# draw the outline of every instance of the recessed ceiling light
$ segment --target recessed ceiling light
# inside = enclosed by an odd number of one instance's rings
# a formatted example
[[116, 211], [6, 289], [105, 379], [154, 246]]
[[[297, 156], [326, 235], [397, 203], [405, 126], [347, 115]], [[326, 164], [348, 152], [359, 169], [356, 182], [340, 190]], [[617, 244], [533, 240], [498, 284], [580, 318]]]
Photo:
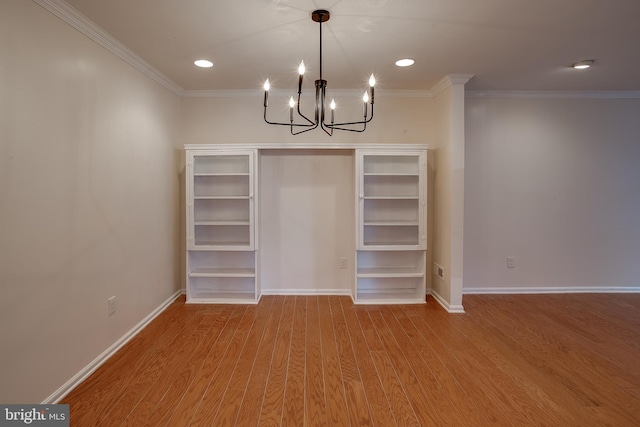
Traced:
[[572, 65], [573, 68], [578, 69], [585, 69], [591, 67], [595, 61], [596, 60], [583, 60]]
[[396, 60], [395, 65], [401, 67], [405, 67], [413, 65], [415, 61], [413, 59], [408, 58], [404, 59]]
[[204, 68], [208, 68], [213, 67], [213, 63], [211, 61], [202, 59], [201, 59], [194, 61], [194, 64], [199, 67]]

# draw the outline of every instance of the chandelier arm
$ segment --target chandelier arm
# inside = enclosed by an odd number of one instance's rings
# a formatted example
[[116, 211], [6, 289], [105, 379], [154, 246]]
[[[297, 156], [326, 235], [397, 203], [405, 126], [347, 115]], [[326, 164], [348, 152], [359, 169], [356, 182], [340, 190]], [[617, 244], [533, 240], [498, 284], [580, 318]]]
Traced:
[[[374, 111], [373, 110], [373, 105], [371, 105], [371, 116], [367, 119], [362, 121], [350, 122], [336, 123], [329, 125], [324, 125], [330, 128], [333, 127], [337, 129], [338, 129], [339, 126], [345, 126], [362, 124], [366, 125], [368, 123], [372, 120]], [[339, 129], [342, 130], [346, 130], [344, 129]]]
[[288, 126], [299, 127], [306, 127], [313, 128], [318, 127], [316, 123], [310, 121], [310, 124], [305, 124], [295, 123], [273, 122], [268, 120], [267, 117], [267, 109], [265, 106], [264, 111], [264, 120], [267, 124], [276, 125]]
[[340, 127], [332, 126], [326, 126], [328, 127], [332, 130], [339, 130], [344, 131], [355, 132], [360, 133], [365, 131], [366, 129], [366, 123], [363, 122], [363, 128], [361, 129], [353, 129]]
[[272, 122], [266, 121], [267, 124], [274, 125], [278, 125], [292, 127], [303, 127], [312, 129], [317, 127], [317, 125], [315, 124], [302, 124], [292, 123], [294, 124], [288, 123]]
[[272, 122], [265, 119], [265, 123], [272, 125], [277, 125], [293, 127], [304, 127], [313, 129], [313, 128], [317, 127], [317, 124], [306, 124], [290, 123]]
[[298, 115], [304, 119], [309, 123], [312, 125], [316, 125], [316, 123], [310, 119], [305, 116], [301, 111], [300, 106], [301, 92], [298, 92], [297, 112]]
[[314, 124], [313, 125], [309, 124], [299, 124], [295, 123], [293, 124], [289, 123], [271, 122], [267, 121], [266, 123], [272, 125], [278, 125], [292, 127], [297, 127], [314, 128], [318, 126]]
[[322, 130], [330, 136], [334, 135], [333, 134], [333, 128], [327, 125], [323, 122], [321, 122], [321, 126]]
[[[319, 124], [315, 124], [311, 126], [309, 125], [295, 125], [295, 124], [291, 126], [291, 135], [296, 135], [313, 130], [317, 128]], [[308, 128], [306, 129], [301, 130], [297, 132], [293, 132], [293, 126], [308, 126]]]
[[[360, 133], [365, 131], [366, 127], [367, 121], [361, 121], [361, 122], [339, 123], [335, 123], [330, 125], [322, 124], [325, 126], [330, 129], [332, 133], [333, 131], [334, 130], [339, 130], [343, 131], [356, 132]], [[346, 127], [341, 126], [358, 125], [360, 124], [363, 126], [362, 129], [354, 129]]]

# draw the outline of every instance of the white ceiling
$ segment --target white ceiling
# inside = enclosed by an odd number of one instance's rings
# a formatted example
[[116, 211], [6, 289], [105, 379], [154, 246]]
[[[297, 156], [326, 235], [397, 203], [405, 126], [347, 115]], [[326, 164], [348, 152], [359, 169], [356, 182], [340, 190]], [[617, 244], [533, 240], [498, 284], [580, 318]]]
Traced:
[[[307, 84], [318, 78], [318, 25], [309, 18], [313, 9], [328, 9], [333, 16], [323, 27], [323, 75], [331, 89], [363, 88], [370, 73], [375, 72], [381, 90], [430, 90], [447, 74], [476, 74], [466, 87], [471, 90], [594, 91], [640, 91], [640, 0], [329, 0], [325, 2], [308, 0], [66, 0], [69, 4], [130, 49], [184, 90], [226, 90], [259, 88], [268, 76], [274, 87], [295, 87], [297, 66], [302, 59], [307, 66]], [[594, 67], [585, 71], [572, 70], [570, 64], [585, 59], [597, 59]], [[211, 70], [194, 67], [193, 60], [206, 57], [216, 64]], [[415, 58], [416, 64], [408, 68], [395, 67], [394, 61], [405, 57]]]

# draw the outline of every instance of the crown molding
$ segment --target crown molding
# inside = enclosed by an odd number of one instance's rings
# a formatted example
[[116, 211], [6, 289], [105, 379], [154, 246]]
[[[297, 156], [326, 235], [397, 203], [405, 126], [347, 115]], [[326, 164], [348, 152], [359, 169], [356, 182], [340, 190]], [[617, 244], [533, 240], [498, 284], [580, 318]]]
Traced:
[[640, 91], [524, 91], [492, 90], [486, 91], [478, 90], [465, 91], [465, 97], [470, 98], [503, 98], [526, 99], [536, 99], [540, 98], [559, 99], [636, 99], [640, 98]]
[[449, 74], [442, 78], [431, 90], [432, 97], [438, 96], [441, 92], [453, 85], [463, 85], [467, 83], [475, 74]]
[[111, 52], [175, 94], [181, 96], [183, 95], [183, 89], [157, 70], [128, 48], [98, 26], [92, 21], [62, 0], [32, 0], [36, 3]]

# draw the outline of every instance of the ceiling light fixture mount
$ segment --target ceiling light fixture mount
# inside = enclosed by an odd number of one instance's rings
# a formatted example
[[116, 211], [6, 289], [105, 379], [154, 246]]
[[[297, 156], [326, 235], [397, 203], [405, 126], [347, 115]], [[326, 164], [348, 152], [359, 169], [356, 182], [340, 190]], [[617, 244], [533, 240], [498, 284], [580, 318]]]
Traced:
[[412, 59], [410, 58], [406, 58], [404, 59], [400, 59], [395, 62], [395, 65], [399, 67], [407, 67], [412, 65], [416, 62]]
[[[334, 119], [336, 104], [333, 98], [329, 104], [330, 112], [330, 123], [325, 122], [327, 118], [325, 111], [327, 80], [323, 79], [322, 68], [322, 23], [330, 20], [330, 11], [320, 9], [312, 12], [311, 19], [319, 24], [319, 79], [315, 80], [316, 91], [314, 120], [309, 119], [301, 112], [300, 103], [302, 90], [303, 76], [306, 71], [304, 61], [301, 62], [298, 71], [299, 75], [298, 82], [297, 102], [292, 95], [289, 101], [289, 123], [281, 122], [272, 122], [267, 119], [267, 111], [270, 83], [268, 79], [264, 82], [264, 119], [266, 123], [274, 125], [289, 126], [292, 135], [303, 133], [320, 127], [326, 133], [332, 137], [334, 130], [338, 130], [354, 132], [364, 132], [367, 124], [373, 119], [374, 94], [375, 78], [372, 73], [369, 79], [369, 89], [363, 94], [363, 120], [351, 122], [336, 123]], [[301, 122], [294, 122], [294, 108]], [[371, 106], [369, 115], [368, 104]]]
[[593, 60], [584, 60], [573, 64], [572, 67], [575, 69], [585, 69], [589, 68], [594, 64], [595, 60], [591, 59]]
[[194, 60], [194, 65], [195, 65], [201, 68], [209, 68], [213, 67], [213, 63], [211, 61], [204, 59], [199, 59], [195, 61]]

